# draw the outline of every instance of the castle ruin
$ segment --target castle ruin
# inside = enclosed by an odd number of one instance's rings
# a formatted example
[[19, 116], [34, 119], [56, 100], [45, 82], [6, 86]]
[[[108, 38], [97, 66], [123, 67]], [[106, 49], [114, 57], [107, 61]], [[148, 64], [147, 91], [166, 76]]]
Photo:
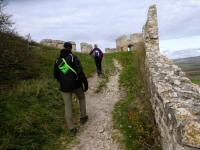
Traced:
[[82, 42], [84, 43], [80, 43], [81, 51], [83, 53], [88, 53], [93, 49], [93, 45], [91, 44], [86, 43]]
[[143, 40], [142, 33], [136, 33], [132, 34], [128, 36], [124, 35], [116, 39], [116, 49], [119, 51], [130, 51], [134, 50], [137, 45], [137, 43], [142, 42]]
[[105, 51], [107, 53], [117, 52], [117, 49], [115, 48], [106, 48]]
[[[47, 39], [43, 39], [43, 41], [42, 39], [40, 43], [43, 45], [54, 47], [59, 49], [63, 49], [63, 44], [64, 46], [65, 41], [57, 40]], [[72, 51], [76, 51], [76, 43], [72, 41], [68, 41], [72, 44]]]

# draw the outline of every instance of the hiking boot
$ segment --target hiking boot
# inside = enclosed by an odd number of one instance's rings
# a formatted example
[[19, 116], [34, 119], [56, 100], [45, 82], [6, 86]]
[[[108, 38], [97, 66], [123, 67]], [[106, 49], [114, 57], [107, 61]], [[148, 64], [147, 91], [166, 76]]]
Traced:
[[76, 128], [72, 128], [74, 129], [70, 129], [69, 132], [71, 137], [77, 136], [76, 135], [78, 131], [78, 129]]
[[88, 120], [88, 116], [87, 115], [84, 117], [80, 118], [80, 122], [81, 124], [85, 124]]

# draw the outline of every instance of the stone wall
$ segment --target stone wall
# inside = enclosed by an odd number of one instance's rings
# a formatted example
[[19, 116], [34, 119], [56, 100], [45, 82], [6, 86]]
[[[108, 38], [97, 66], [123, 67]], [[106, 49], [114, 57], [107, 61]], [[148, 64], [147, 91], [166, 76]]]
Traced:
[[80, 43], [81, 51], [83, 53], [89, 53], [93, 48], [92, 44], [84, 43]]
[[[66, 41], [57, 40], [47, 39], [43, 39], [43, 41], [42, 39], [40, 43], [44, 45], [53, 47], [57, 48], [62, 49], [65, 42]], [[72, 51], [76, 51], [76, 43], [72, 41], [68, 41], [72, 43]]]
[[153, 109], [155, 113], [155, 119], [162, 137], [162, 144], [164, 150], [195, 150], [200, 149], [200, 87], [192, 83], [185, 75], [178, 66], [174, 65], [174, 63], [164, 56], [160, 54], [159, 45], [158, 27], [157, 18], [157, 13], [156, 6], [154, 5], [149, 8], [147, 21], [143, 28], [143, 35], [145, 47], [146, 57], [146, 73], [149, 85], [149, 89], [151, 94], [151, 99], [150, 99]]
[[76, 51], [77, 50], [76, 47], [76, 43], [72, 41], [68, 41], [72, 44], [72, 51]]
[[42, 39], [40, 43], [43, 45], [49, 46], [61, 49], [63, 48], [64, 41], [57, 40], [47, 39], [43, 39], [43, 41]]
[[132, 34], [129, 36], [124, 35], [116, 39], [116, 47], [118, 51], [123, 51], [134, 50], [134, 49], [137, 45], [138, 43], [143, 42], [143, 38], [142, 33], [135, 33], [133, 34]]
[[130, 50], [132, 50], [137, 49], [135, 48], [139, 45], [137, 44], [143, 42], [143, 37], [142, 33], [135, 33], [130, 35], [129, 46]]
[[127, 36], [125, 35], [122, 36], [116, 39], [116, 47], [118, 51], [128, 51], [128, 47], [129, 41]]
[[117, 52], [117, 49], [115, 48], [106, 48], [105, 51], [106, 53], [110, 53]]

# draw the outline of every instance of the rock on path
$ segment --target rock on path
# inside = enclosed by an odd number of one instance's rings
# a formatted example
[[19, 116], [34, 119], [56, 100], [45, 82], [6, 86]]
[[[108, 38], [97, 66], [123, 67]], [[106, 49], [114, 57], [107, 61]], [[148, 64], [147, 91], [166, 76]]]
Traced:
[[112, 139], [113, 124], [112, 119], [112, 113], [114, 106], [116, 103], [120, 98], [120, 94], [118, 81], [119, 77], [119, 72], [121, 68], [120, 64], [115, 60], [114, 61], [115, 66], [117, 70], [115, 75], [110, 77], [106, 89], [99, 93], [95, 93], [96, 88], [98, 83], [98, 78], [96, 75], [92, 78], [89, 80], [89, 84], [90, 88], [86, 94], [87, 112], [89, 117], [89, 119], [87, 123], [84, 128], [84, 131], [76, 138], [79, 142], [78, 144], [74, 144], [67, 148], [67, 149], [76, 150], [102, 150], [100, 149], [107, 150], [119, 150], [123, 148], [116, 142]]

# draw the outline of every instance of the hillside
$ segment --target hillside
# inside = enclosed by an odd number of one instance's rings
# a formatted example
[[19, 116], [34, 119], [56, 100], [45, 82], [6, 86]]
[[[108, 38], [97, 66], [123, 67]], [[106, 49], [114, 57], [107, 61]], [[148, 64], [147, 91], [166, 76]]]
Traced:
[[[59, 53], [59, 50], [50, 47], [46, 47], [33, 42], [30, 45], [29, 50], [27, 47], [27, 42], [23, 39], [15, 35], [12, 36], [4, 34], [6, 38], [0, 48], [3, 55], [8, 57], [1, 57], [2, 62], [4, 62], [8, 67], [1, 68], [1, 84], [4, 85], [1, 89], [0, 104], [0, 149], [5, 150], [12, 149], [27, 150], [34, 150], [38, 149], [43, 150], [60, 149], [60, 139], [61, 135], [66, 134], [65, 139], [67, 142], [72, 141], [68, 135], [67, 130], [65, 126], [63, 101], [59, 90], [59, 87], [55, 79], [53, 79], [53, 68], [54, 62]], [[95, 70], [92, 59], [87, 55], [77, 53], [76, 55], [81, 59], [83, 66], [88, 77], [92, 76]], [[75, 111], [76, 121], [79, 113]], [[76, 111], [78, 106], [74, 105], [76, 109]]]
[[[29, 49], [25, 40], [17, 36], [12, 36], [15, 42], [10, 45], [5, 43], [10, 41], [5, 39], [4, 44], [5, 54], [9, 51], [13, 50], [9, 58], [4, 57], [4, 63], [8, 62], [13, 65], [13, 69], [6, 68], [0, 70], [7, 73], [1, 80], [5, 87], [1, 89], [0, 114], [0, 122], [4, 122], [0, 126], [0, 149], [5, 150], [14, 149], [27, 150], [34, 150], [38, 149], [42, 150], [65, 149], [64, 147], [74, 140], [70, 137], [65, 123], [63, 101], [60, 93], [58, 84], [54, 78], [53, 80], [53, 67], [55, 59], [59, 54], [59, 50], [49, 47], [43, 46], [34, 42], [31, 43]], [[113, 63], [114, 58], [119, 61], [123, 68], [119, 79], [120, 85], [120, 93], [122, 88], [124, 88], [126, 92], [125, 97], [117, 104], [113, 113], [115, 125], [115, 128], [122, 131], [125, 141], [121, 142], [128, 148], [138, 147], [141, 148], [145, 146], [144, 143], [148, 143], [152, 147], [159, 147], [159, 143], [154, 140], [155, 136], [158, 136], [153, 119], [147, 119], [153, 117], [152, 111], [149, 103], [147, 100], [149, 95], [143, 96], [145, 88], [141, 76], [141, 67], [139, 67], [138, 61], [132, 61], [133, 57], [135, 59], [140, 58], [142, 54], [127, 52], [124, 53], [106, 54], [104, 58], [104, 77], [99, 79], [95, 84], [90, 82], [90, 86], [94, 85], [97, 87], [90, 87], [88, 93], [91, 93], [91, 104], [91, 108], [87, 108], [93, 112], [93, 104], [103, 99], [106, 107], [108, 101], [112, 100], [111, 95], [116, 96], [110, 88], [108, 89], [107, 85], [110, 81], [110, 77], [115, 73], [116, 69]], [[92, 58], [87, 54], [75, 53], [80, 59], [84, 69], [88, 77], [92, 77], [96, 69]], [[79, 115], [78, 106], [74, 98], [73, 104], [74, 116], [76, 125], [79, 125]], [[20, 61], [15, 63], [11, 62], [12, 58], [25, 58]], [[119, 80], [114, 79], [111, 85], [116, 84]], [[123, 120], [120, 119], [118, 114], [123, 114]], [[112, 118], [112, 113], [109, 113], [110, 118]], [[100, 96], [101, 94], [101, 99], [96, 99]], [[142, 142], [139, 137], [143, 137]], [[22, 50], [18, 53], [18, 49]], [[66, 143], [66, 145], [60, 144], [62, 143]], [[99, 105], [100, 109], [103, 106]], [[123, 128], [120, 127], [122, 123]], [[107, 100], [103, 97], [106, 96]], [[143, 61], [143, 59], [138, 60]], [[132, 82], [130, 83], [130, 78]]]
[[182, 71], [185, 71], [188, 77], [195, 83], [200, 84], [200, 56], [196, 57], [192, 57], [179, 59], [175, 59], [174, 62], [184, 70]]
[[179, 59], [184, 58], [195, 57], [200, 56], [200, 48], [194, 48], [196, 49], [190, 48], [192, 49], [188, 49], [174, 50], [164, 50], [161, 52], [169, 58], [172, 59]]

